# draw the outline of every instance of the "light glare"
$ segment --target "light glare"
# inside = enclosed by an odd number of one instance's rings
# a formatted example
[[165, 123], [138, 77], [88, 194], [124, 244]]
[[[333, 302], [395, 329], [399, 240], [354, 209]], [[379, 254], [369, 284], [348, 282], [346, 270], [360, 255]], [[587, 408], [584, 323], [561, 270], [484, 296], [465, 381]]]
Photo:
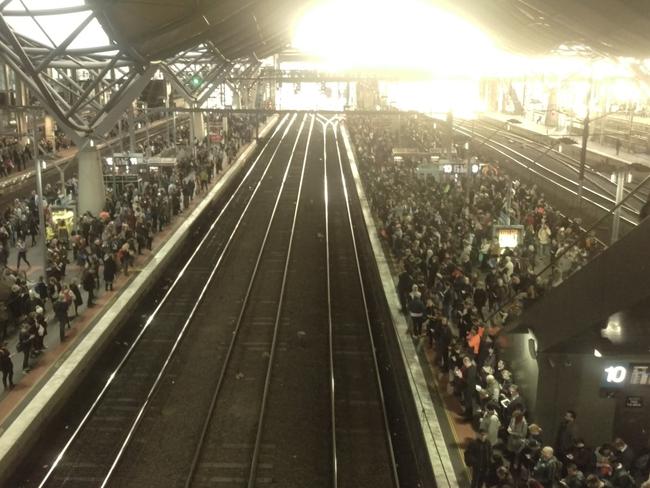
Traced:
[[[299, 50], [318, 57], [335, 69], [414, 69], [445, 73], [456, 72], [466, 73], [476, 69], [476, 63], [484, 64], [486, 56], [492, 58], [495, 51], [489, 38], [477, 29], [458, 18], [421, 1], [413, 0], [332, 0], [319, 4], [304, 14], [294, 29], [293, 45]], [[331, 34], [335, 25], [335, 35]]]

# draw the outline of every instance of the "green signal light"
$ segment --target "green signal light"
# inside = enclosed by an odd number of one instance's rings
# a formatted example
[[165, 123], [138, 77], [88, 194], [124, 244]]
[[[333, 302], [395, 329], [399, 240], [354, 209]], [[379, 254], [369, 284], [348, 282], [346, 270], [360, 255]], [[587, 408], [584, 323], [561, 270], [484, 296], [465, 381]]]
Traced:
[[199, 75], [195, 75], [190, 79], [190, 83], [192, 87], [197, 88], [201, 85], [203, 81]]

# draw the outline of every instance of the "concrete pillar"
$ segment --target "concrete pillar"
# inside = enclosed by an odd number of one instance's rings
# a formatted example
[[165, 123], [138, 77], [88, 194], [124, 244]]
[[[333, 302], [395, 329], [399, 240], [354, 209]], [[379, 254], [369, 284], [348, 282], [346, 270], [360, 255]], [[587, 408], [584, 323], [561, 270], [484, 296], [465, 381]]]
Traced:
[[97, 148], [86, 145], [78, 154], [79, 164], [79, 188], [78, 209], [79, 215], [82, 215], [88, 211], [96, 217], [103, 208], [105, 204], [105, 192], [101, 158], [100, 154]]
[[135, 124], [134, 107], [132, 103], [127, 110], [127, 116], [129, 136], [129, 151], [134, 154], [136, 150], [135, 131]]
[[202, 112], [192, 112], [190, 118], [190, 130], [192, 139], [191, 143], [192, 145], [197, 138], [201, 142], [206, 134], [205, 130], [206, 130], [205, 126]]
[[53, 150], [55, 147], [55, 123], [53, 118], [49, 115], [45, 115], [44, 120], [44, 135], [45, 139], [51, 143]]
[[558, 115], [557, 88], [554, 87], [549, 89], [549, 96], [545, 120], [545, 126], [554, 128], [557, 127], [558, 121]]
[[232, 108], [234, 109], [245, 108], [242, 106], [240, 94], [238, 88], [234, 85], [233, 84], [231, 88], [232, 92]]

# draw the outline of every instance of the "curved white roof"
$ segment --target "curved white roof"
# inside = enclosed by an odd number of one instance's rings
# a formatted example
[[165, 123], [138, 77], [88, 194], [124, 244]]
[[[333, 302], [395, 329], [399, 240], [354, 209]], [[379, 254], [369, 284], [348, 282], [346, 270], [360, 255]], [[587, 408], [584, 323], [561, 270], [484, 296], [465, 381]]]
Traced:
[[16, 33], [48, 48], [55, 48], [65, 41], [78, 27], [90, 17], [89, 21], [67, 47], [68, 51], [84, 50], [109, 53], [116, 50], [106, 33], [94, 15], [91, 7], [85, 4], [84, 0], [12, 0], [3, 10], [3, 15], [8, 24]]

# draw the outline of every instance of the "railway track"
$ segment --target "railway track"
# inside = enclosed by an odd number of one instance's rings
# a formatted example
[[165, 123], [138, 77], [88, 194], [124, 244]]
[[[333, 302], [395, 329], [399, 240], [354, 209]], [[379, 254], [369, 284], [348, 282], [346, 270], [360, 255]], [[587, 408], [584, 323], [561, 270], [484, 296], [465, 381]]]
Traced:
[[40, 481], [26, 486], [78, 488], [99, 486], [242, 487], [398, 487], [400, 483], [374, 337], [367, 287], [354, 225], [350, 184], [346, 177], [337, 120], [297, 114], [283, 118], [214, 222], [127, 352]]
[[[553, 170], [544, 158], [536, 158], [526, 154], [525, 149], [519, 150], [512, 147], [512, 141], [502, 142], [493, 137], [473, 131], [473, 134], [478, 135], [478, 139], [484, 147], [490, 149], [511, 161], [523, 170], [544, 181], [561, 191], [577, 196], [578, 192], [578, 182], [556, 170], [558, 165], [554, 165]], [[602, 190], [595, 187], [591, 181], [586, 180], [583, 193], [583, 201], [601, 211], [608, 212], [615, 206], [615, 200]], [[632, 227], [638, 225], [638, 210], [625, 204], [621, 210], [621, 220]], [[472, 130], [464, 128], [456, 128], [458, 133], [471, 137]]]
[[[502, 150], [524, 160], [525, 164], [536, 169], [543, 175], [553, 180], [558, 184], [573, 189], [577, 189], [577, 180], [579, 173], [579, 161], [565, 154], [550, 150], [548, 146], [511, 131], [504, 132], [503, 127], [484, 120], [477, 120], [471, 125], [466, 122], [461, 129], [468, 130], [470, 135], [472, 131], [483, 141], [489, 140], [495, 144], [485, 144], [491, 146], [497, 146]], [[585, 178], [584, 195], [594, 203], [609, 208], [615, 205], [616, 184], [611, 182], [610, 176], [602, 173], [590, 167], [588, 162], [585, 168]], [[650, 188], [644, 188], [631, 197], [629, 203], [623, 206], [624, 216], [631, 222], [636, 223], [640, 209], [647, 199]], [[625, 189], [625, 195], [631, 191], [635, 185], [627, 183]], [[534, 150], [534, 154], [529, 153]]]

